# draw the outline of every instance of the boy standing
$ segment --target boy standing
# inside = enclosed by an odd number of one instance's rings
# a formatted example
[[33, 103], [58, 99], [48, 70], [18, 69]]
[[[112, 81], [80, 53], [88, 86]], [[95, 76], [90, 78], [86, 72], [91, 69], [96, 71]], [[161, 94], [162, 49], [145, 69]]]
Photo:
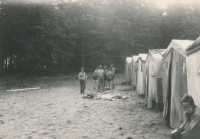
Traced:
[[114, 64], [111, 64], [111, 70], [113, 74], [112, 78], [113, 90], [114, 88], [114, 79], [116, 67], [115, 69]]
[[98, 69], [97, 67], [93, 74], [94, 86], [94, 90], [95, 88], [95, 87], [98, 82]]
[[111, 68], [109, 68], [109, 70], [107, 74], [107, 84], [109, 89], [110, 89], [111, 83], [112, 77], [113, 79], [113, 74], [111, 70]]
[[84, 94], [84, 92], [86, 84], [85, 80], [87, 79], [87, 76], [85, 72], [84, 73], [84, 69], [82, 66], [81, 71], [78, 76], [78, 77], [80, 81], [80, 93], [83, 94]]
[[98, 72], [98, 82], [99, 88], [98, 86], [99, 92], [101, 89], [104, 93], [104, 72], [101, 65], [100, 64], [97, 74]]
[[107, 86], [107, 75], [108, 71], [106, 66], [105, 65], [103, 70], [104, 72], [104, 88], [108, 87]]

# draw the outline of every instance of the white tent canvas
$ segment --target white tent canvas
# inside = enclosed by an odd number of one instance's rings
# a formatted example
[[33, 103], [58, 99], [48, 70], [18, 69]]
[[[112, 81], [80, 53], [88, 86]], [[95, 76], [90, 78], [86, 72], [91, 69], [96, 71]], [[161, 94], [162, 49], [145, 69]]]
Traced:
[[162, 52], [166, 50], [164, 49], [150, 49], [148, 53], [148, 54], [146, 62], [146, 67], [148, 71], [147, 78], [147, 88], [148, 86], [147, 93], [145, 95], [146, 103], [147, 101], [147, 106], [148, 108], [152, 108], [152, 104], [154, 100], [157, 103], [162, 103], [163, 98], [162, 97], [162, 90], [156, 90], [158, 89], [157, 82], [157, 74], [159, 74], [159, 71], [160, 65], [162, 62]]
[[195, 42], [186, 49], [186, 53], [188, 54], [186, 60], [187, 77], [188, 89], [188, 94], [192, 96], [196, 105], [200, 108], [200, 36]]
[[137, 83], [136, 90], [138, 94], [143, 95], [145, 94], [145, 90], [146, 84], [145, 85], [146, 81], [145, 78], [147, 78], [143, 75], [147, 72], [144, 70], [146, 69], [145, 67], [145, 63], [147, 55], [148, 54], [139, 54], [139, 57], [137, 61]]
[[132, 76], [131, 74], [132, 80], [132, 88], [135, 89], [137, 84], [137, 72], [136, 68], [137, 70], [136, 63], [138, 59], [138, 56], [134, 56], [133, 55], [131, 64], [132, 66]]
[[132, 69], [131, 65], [132, 57], [127, 57], [125, 61], [125, 72], [126, 82], [131, 82], [131, 73]]
[[170, 122], [170, 126], [175, 129], [179, 124], [179, 120], [181, 120], [183, 115], [183, 110], [181, 106], [180, 101], [183, 96], [188, 93], [187, 82], [187, 78], [186, 65], [185, 67], [187, 57], [186, 56], [186, 48], [194, 42], [195, 41], [187, 40], [172, 40], [167, 49], [165, 55], [164, 53], [163, 64], [164, 68], [163, 69], [163, 103], [164, 107], [163, 114], [164, 118], [169, 122]]

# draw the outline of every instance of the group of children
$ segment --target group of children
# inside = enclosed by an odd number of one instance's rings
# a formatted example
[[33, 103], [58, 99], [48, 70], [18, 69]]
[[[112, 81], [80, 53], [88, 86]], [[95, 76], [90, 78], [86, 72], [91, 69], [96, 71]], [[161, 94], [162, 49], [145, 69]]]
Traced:
[[[111, 87], [111, 83], [114, 90], [114, 81], [115, 69], [114, 64], [110, 64], [112, 65], [107, 69], [106, 65], [102, 70], [102, 65], [98, 65], [100, 66], [95, 70], [93, 75], [94, 83], [94, 89], [96, 89], [96, 85], [98, 84], [98, 91], [100, 91], [104, 92], [105, 89], [110, 89]], [[84, 68], [81, 68], [81, 71], [78, 76], [80, 83], [80, 93], [83, 94], [84, 94], [86, 83], [87, 76], [85, 72], [84, 73]]]
[[115, 69], [114, 64], [110, 64], [112, 65], [107, 69], [107, 68], [108, 67], [104, 66], [103, 70], [101, 65], [99, 65], [99, 66], [94, 72], [93, 76], [94, 82], [94, 89], [96, 89], [96, 85], [98, 84], [98, 91], [102, 91], [102, 92], [106, 89], [110, 89], [111, 87], [111, 83], [113, 86], [112, 86], [114, 90], [114, 82]]

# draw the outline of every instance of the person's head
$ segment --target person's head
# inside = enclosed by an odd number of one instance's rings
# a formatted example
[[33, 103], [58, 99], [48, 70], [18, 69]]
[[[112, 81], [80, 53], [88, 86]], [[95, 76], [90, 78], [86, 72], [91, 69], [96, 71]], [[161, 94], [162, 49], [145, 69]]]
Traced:
[[104, 69], [107, 69], [107, 66], [104, 66]]
[[84, 71], [84, 68], [82, 66], [81, 71]]
[[102, 69], [102, 65], [99, 65], [99, 69]]
[[181, 104], [185, 112], [186, 110], [188, 113], [192, 113], [194, 110], [195, 106], [193, 98], [189, 95], [184, 95], [181, 100]]

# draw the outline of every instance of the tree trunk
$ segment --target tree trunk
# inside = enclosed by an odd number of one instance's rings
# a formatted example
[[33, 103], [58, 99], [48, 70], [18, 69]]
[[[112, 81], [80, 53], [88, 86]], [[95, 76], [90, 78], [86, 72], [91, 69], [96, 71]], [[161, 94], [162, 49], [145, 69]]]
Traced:
[[11, 54], [10, 57], [10, 72], [12, 75], [13, 71], [13, 54]]
[[16, 52], [14, 55], [14, 72], [16, 75]]
[[[1, 21], [0, 25], [0, 78], [3, 74], [3, 52], [2, 54], [3, 48], [3, 27], [2, 26], [3, 24]], [[0, 7], [2, 10], [1, 9], [0, 14], [0, 19], [2, 22], [2, 18], [3, 12], [2, 9], [3, 10], [2, 8], [2, 4], [0, 4]]]
[[7, 54], [5, 60], [6, 60], [5, 67], [5, 72], [7, 75], [8, 64], [8, 60], [7, 62], [8, 57]]
[[2, 40], [2, 31], [0, 31], [1, 35], [0, 33], [0, 78], [3, 74], [3, 56], [2, 49], [3, 51], [2, 47], [2, 43], [3, 45]]

